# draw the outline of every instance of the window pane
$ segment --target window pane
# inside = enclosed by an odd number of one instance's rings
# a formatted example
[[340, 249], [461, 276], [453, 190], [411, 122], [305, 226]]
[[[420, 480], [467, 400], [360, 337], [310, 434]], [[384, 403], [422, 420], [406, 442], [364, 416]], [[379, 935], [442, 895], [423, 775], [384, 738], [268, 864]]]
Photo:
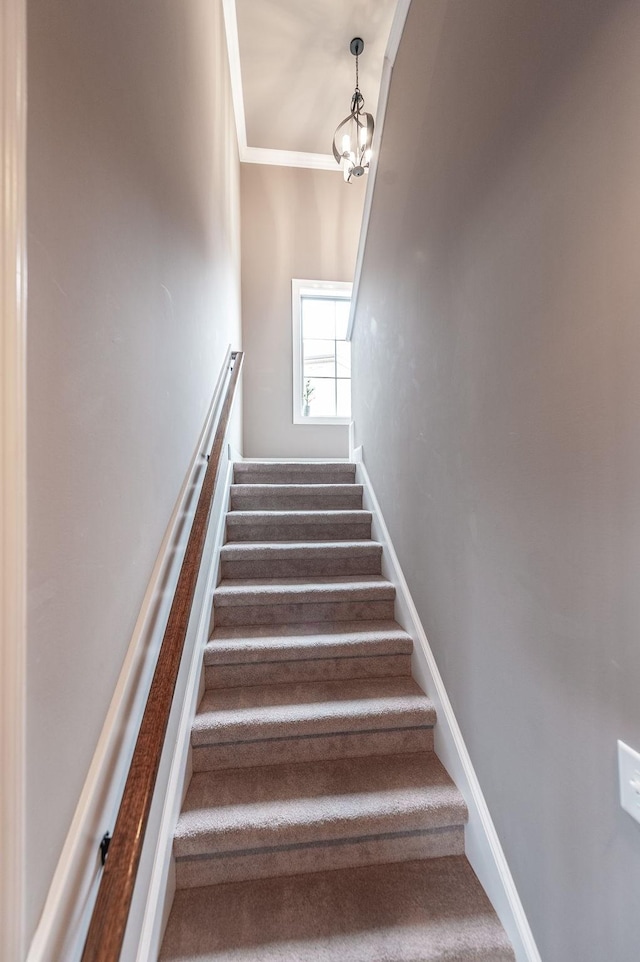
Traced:
[[332, 340], [335, 336], [335, 303], [332, 299], [322, 298], [302, 297], [302, 335], [304, 339], [310, 338], [317, 339], [327, 338]]
[[303, 343], [304, 360], [303, 365], [303, 378], [316, 377], [335, 377], [335, 340], [311, 340], [305, 339]]
[[336, 339], [345, 339], [347, 331], [350, 309], [350, 300], [335, 300], [336, 310]]
[[337, 415], [340, 417], [351, 417], [351, 383], [350, 379], [339, 379], [337, 382]]
[[304, 417], [329, 419], [339, 417], [350, 418], [351, 406], [350, 396], [351, 356], [351, 346], [346, 339], [351, 302], [349, 296], [344, 297], [344, 292], [318, 282], [318, 291], [309, 288], [299, 295], [301, 356], [294, 358], [294, 363], [300, 364], [300, 396], [295, 399], [295, 405]]
[[337, 353], [337, 377], [351, 377], [351, 343], [346, 341], [336, 343]]
[[303, 414], [313, 417], [332, 417], [336, 415], [335, 385], [335, 380], [331, 379], [309, 378], [304, 381], [303, 390], [308, 386], [310, 395], [308, 413], [303, 405]]

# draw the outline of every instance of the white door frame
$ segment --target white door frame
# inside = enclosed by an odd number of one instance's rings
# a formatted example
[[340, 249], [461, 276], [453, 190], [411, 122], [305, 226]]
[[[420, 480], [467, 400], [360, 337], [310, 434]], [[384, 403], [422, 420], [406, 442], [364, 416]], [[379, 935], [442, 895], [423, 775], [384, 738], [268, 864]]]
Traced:
[[26, 0], [0, 0], [0, 147], [2, 155], [0, 209], [0, 778], [2, 785], [0, 806], [0, 959], [22, 960], [25, 954], [24, 905], [25, 705], [26, 617], [26, 184]]

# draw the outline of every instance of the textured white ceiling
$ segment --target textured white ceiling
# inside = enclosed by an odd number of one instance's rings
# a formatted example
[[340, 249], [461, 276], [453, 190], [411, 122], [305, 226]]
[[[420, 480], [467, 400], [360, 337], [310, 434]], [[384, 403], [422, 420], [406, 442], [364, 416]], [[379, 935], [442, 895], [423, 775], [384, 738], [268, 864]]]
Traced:
[[361, 36], [366, 47], [360, 58], [360, 86], [368, 109], [375, 117], [384, 55], [397, 0], [236, 0], [236, 10], [247, 144], [251, 148], [330, 154], [333, 134], [338, 123], [348, 114], [355, 81], [355, 59], [348, 50], [351, 38]]

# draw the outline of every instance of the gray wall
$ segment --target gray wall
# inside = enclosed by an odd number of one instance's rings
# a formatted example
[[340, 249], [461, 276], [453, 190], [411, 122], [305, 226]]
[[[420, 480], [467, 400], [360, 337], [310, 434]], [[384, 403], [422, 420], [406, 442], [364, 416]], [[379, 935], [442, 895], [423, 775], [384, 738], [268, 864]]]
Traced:
[[28, 359], [28, 492], [29, 532], [27, 852], [28, 932], [33, 932], [101, 730], [155, 559], [196, 443], [228, 343], [239, 346], [239, 171], [219, 4], [203, 0], [177, 3], [172, 0], [30, 0], [28, 44], [29, 125], [28, 130], [29, 311]]
[[244, 371], [244, 452], [246, 457], [348, 457], [348, 426], [293, 425], [292, 420], [292, 349], [291, 278], [338, 281], [352, 281], [362, 216], [364, 183], [345, 184], [339, 172], [244, 164], [241, 175], [242, 193], [242, 304], [244, 345], [246, 352]]
[[[355, 430], [405, 572], [438, 661], [545, 962], [629, 962], [639, 956], [640, 826], [618, 807], [616, 738], [640, 749], [640, 235], [640, 4], [623, 0], [461, 0], [416, 2], [412, 5], [395, 68], [366, 252], [354, 341]], [[435, 56], [424, 56], [435, 35]]]

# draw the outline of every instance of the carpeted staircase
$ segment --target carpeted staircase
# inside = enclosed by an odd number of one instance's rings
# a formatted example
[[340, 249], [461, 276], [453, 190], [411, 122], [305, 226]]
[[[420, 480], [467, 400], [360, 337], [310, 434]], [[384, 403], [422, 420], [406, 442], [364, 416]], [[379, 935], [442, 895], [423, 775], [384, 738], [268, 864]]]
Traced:
[[381, 574], [382, 546], [371, 540], [371, 515], [362, 509], [362, 487], [356, 484], [353, 463], [309, 463], [240, 462], [235, 465], [220, 581], [214, 596], [215, 629], [205, 652], [205, 688], [192, 731], [193, 774], [174, 837], [177, 890], [160, 957], [165, 962], [311, 962], [514, 962], [506, 936], [464, 855], [465, 803], [433, 751], [434, 707], [411, 677], [412, 640], [394, 620], [394, 588]]

